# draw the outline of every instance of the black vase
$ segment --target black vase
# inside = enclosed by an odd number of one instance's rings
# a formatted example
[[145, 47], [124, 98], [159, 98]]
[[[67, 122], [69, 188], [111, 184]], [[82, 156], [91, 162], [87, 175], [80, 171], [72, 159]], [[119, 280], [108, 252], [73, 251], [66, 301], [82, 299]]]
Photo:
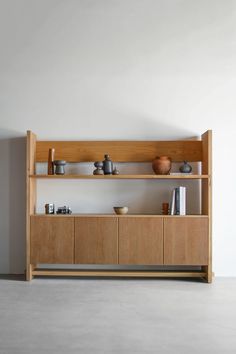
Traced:
[[103, 162], [103, 167], [104, 175], [111, 175], [113, 170], [113, 164], [108, 154], [107, 154], [103, 157], [105, 157], [105, 160]]
[[188, 161], [184, 161], [184, 164], [180, 166], [180, 167], [179, 169], [181, 173], [191, 173], [192, 169], [191, 165], [186, 162]]

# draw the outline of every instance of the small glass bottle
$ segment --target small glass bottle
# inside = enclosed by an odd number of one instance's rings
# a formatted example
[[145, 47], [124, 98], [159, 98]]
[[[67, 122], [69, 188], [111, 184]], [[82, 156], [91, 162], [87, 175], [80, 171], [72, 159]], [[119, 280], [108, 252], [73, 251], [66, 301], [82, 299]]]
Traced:
[[109, 155], [107, 154], [103, 156], [105, 157], [105, 158], [103, 162], [103, 167], [104, 175], [111, 175], [113, 170], [113, 164], [111, 160]]

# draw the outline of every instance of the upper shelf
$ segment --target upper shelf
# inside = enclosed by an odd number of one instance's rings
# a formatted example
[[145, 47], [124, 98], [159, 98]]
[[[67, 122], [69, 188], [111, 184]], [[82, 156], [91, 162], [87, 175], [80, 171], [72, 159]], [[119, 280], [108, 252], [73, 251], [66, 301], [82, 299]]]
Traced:
[[171, 179], [169, 180], [176, 179], [206, 179], [210, 176], [206, 175], [196, 175], [192, 174], [188, 175], [154, 175], [148, 174], [142, 175], [144, 174], [132, 175], [121, 175], [123, 174], [117, 175], [83, 175], [75, 174], [55, 175], [51, 175], [40, 174], [36, 175], [30, 175], [31, 178], [44, 179], [164, 179]]

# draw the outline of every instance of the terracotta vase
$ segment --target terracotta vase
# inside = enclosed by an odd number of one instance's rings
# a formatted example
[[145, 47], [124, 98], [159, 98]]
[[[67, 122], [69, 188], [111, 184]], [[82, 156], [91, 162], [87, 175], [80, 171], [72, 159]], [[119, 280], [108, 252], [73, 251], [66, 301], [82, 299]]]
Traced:
[[169, 157], [165, 156], [159, 156], [161, 157], [157, 157], [153, 160], [152, 167], [154, 172], [158, 175], [168, 175], [171, 169], [171, 160]]

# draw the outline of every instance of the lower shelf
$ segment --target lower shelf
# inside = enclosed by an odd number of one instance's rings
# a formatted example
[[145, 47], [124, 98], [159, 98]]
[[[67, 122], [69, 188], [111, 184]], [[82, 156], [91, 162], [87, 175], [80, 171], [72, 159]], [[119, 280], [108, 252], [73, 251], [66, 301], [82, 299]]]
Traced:
[[191, 278], [204, 278], [208, 275], [206, 272], [198, 271], [154, 271], [150, 270], [146, 271], [136, 270], [81, 270], [44, 269], [34, 269], [32, 272], [32, 276], [59, 276], [82, 277], [137, 277], [160, 278]]

